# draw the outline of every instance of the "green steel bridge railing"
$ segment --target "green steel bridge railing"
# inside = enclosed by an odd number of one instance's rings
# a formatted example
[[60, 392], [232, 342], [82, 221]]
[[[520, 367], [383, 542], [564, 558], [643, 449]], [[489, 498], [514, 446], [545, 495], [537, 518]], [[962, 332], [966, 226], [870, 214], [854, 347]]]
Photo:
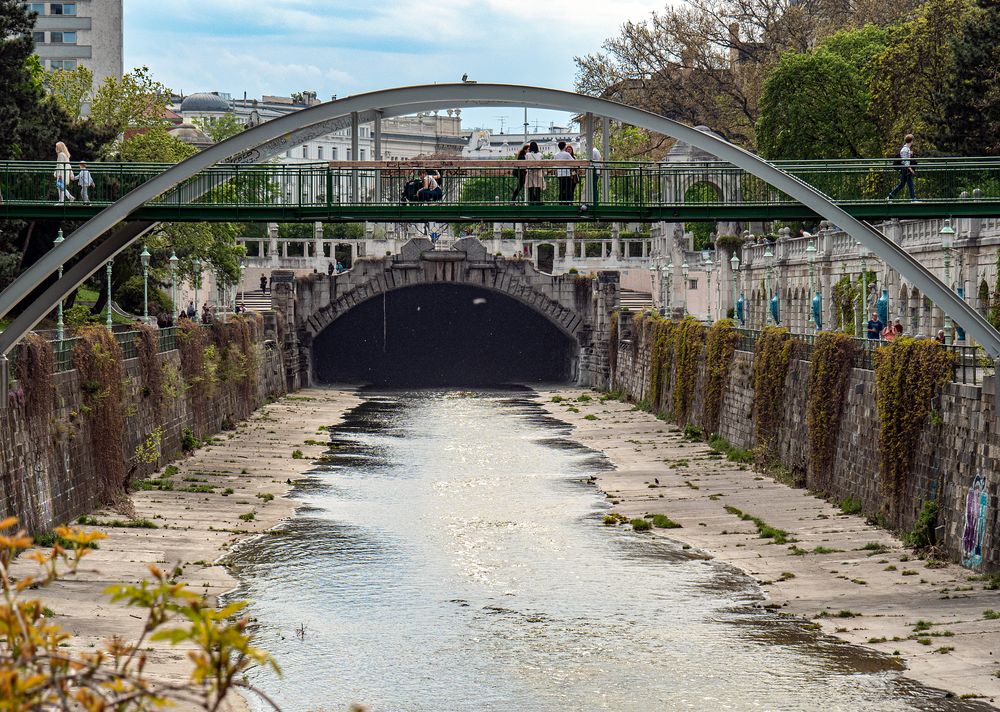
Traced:
[[[753, 175], [724, 162], [695, 163], [455, 161], [345, 162], [285, 164], [219, 164], [189, 179], [132, 214], [134, 219], [185, 221], [351, 221], [605, 220], [656, 221], [811, 219], [816, 214]], [[779, 162], [774, 164], [826, 194], [855, 216], [866, 219], [900, 217], [991, 216], [1000, 214], [1000, 158], [922, 158], [914, 170], [918, 202], [911, 202], [904, 188], [892, 202], [885, 198], [899, 180], [900, 169], [892, 158]], [[54, 162], [0, 162], [0, 219], [87, 219], [168, 168], [169, 164], [123, 163], [91, 163], [89, 168], [95, 184], [89, 191], [90, 204], [82, 204], [78, 183], [68, 182], [76, 202], [58, 203]], [[402, 199], [405, 183], [414, 178], [420, 165], [440, 170], [443, 195], [440, 201], [407, 202]], [[524, 170], [544, 176], [545, 186], [537, 203], [526, 202], [525, 190], [515, 197]], [[560, 203], [557, 170], [569, 171], [574, 183], [572, 200]]]

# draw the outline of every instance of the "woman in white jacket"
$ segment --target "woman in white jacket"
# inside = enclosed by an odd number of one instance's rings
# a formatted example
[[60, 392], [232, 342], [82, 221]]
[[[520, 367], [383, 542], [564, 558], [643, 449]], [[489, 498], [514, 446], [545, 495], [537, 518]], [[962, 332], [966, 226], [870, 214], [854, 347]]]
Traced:
[[[527, 190], [528, 198], [528, 202], [534, 204], [541, 204], [542, 193], [545, 187], [545, 169], [535, 168], [526, 170], [526, 174], [525, 186]], [[525, 156], [525, 160], [532, 161], [538, 161], [542, 160], [537, 143], [533, 140], [529, 145], [529, 149]]]
[[64, 142], [56, 142], [57, 164], [53, 176], [54, 176], [59, 196], [58, 203], [63, 203], [68, 198], [71, 202], [76, 199], [69, 190], [69, 183], [76, 178], [70, 163], [70, 154]]

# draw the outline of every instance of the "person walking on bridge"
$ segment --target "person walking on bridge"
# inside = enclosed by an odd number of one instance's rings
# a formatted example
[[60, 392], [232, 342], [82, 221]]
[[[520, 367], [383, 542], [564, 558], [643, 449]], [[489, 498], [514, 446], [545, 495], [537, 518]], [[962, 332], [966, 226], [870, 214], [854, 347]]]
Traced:
[[[528, 201], [532, 204], [541, 204], [542, 198], [542, 192], [545, 187], [545, 181], [544, 170], [539, 168], [527, 169], [525, 185], [528, 192]], [[532, 161], [540, 161], [542, 158], [536, 141], [530, 142], [528, 151], [525, 155], [525, 160]]]
[[[511, 197], [511, 202], [516, 202], [524, 191], [526, 178], [526, 171], [523, 169], [513, 169], [512, 174], [517, 180], [517, 185]], [[523, 161], [530, 147], [526, 143], [517, 153], [515, 160], [519, 161]]]
[[891, 201], [898, 192], [906, 185], [911, 202], [916, 202], [914, 179], [915, 173], [914, 169], [915, 163], [913, 159], [913, 148], [914, 136], [911, 134], [907, 134], [904, 139], [904, 143], [899, 152], [899, 158], [894, 162], [900, 171], [900, 176], [898, 184], [891, 190], [887, 196], [887, 201]]
[[[572, 178], [573, 170], [568, 168], [557, 168], [556, 173], [558, 184], [558, 199], [561, 204], [568, 204], [572, 201], [573, 185], [573, 180]], [[559, 150], [554, 156], [554, 160], [561, 161], [569, 161], [574, 160], [573, 155], [566, 150], [567, 144], [564, 140], [557, 143]]]
[[70, 163], [70, 155], [68, 149], [64, 143], [60, 141], [55, 144], [57, 165], [53, 174], [55, 181], [59, 197], [58, 203], [63, 204], [67, 198], [71, 203], [76, 199], [69, 190], [69, 182], [76, 179]]

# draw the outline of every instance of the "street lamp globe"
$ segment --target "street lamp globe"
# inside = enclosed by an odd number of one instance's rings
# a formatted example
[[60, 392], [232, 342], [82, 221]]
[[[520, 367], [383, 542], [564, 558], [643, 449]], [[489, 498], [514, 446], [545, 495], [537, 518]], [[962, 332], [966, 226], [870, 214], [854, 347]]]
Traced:
[[948, 250], [952, 248], [955, 236], [955, 231], [951, 225], [951, 219], [949, 218], [944, 220], [944, 223], [939, 233], [941, 240], [942, 248]]
[[730, 263], [732, 271], [737, 272], [740, 266], [740, 262], [739, 258], [735, 252], [730, 259]]
[[817, 249], [813, 240], [809, 240], [805, 249], [806, 254], [809, 261], [814, 261]]
[[771, 249], [771, 244], [769, 241], [766, 245], [765, 250], [763, 257], [768, 260], [773, 259], [774, 255]]
[[168, 261], [171, 273], [175, 272], [177, 268], [179, 260], [176, 255], [175, 251], [173, 251]]
[[145, 245], [143, 250], [140, 254], [140, 258], [143, 269], [148, 269], [150, 262], [151, 255]]

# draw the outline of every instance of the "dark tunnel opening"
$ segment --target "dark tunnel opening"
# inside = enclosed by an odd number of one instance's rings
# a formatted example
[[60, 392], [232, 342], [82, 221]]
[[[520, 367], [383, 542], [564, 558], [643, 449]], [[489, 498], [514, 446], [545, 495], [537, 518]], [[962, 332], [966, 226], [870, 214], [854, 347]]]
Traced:
[[390, 291], [357, 305], [316, 336], [312, 345], [314, 372], [319, 382], [368, 384], [391, 387], [492, 386], [515, 383], [562, 382], [572, 378], [578, 349], [577, 342], [532, 308], [504, 294], [472, 286], [452, 284], [426, 284]]

